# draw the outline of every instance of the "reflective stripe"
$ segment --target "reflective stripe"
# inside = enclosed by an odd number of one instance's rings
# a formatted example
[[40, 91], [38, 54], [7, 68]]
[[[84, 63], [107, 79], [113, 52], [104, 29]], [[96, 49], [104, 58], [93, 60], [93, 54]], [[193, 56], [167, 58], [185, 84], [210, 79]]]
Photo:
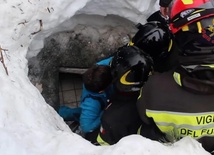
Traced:
[[197, 22], [198, 33], [202, 33], [202, 27], [201, 22]]
[[214, 64], [210, 65], [206, 64], [200, 66], [203, 66], [213, 68], [214, 68]]
[[175, 137], [181, 136], [179, 137], [186, 136], [191, 136], [196, 139], [201, 137], [204, 136], [214, 136], [214, 112], [198, 113], [184, 113], [178, 112], [162, 111], [150, 110], [146, 109], [146, 115], [153, 118], [156, 124], [161, 131], [167, 133], [175, 133], [172, 135], [178, 135]]
[[141, 131], [140, 133], [142, 126], [143, 125], [141, 125], [138, 130], [137, 133], [138, 134], [140, 135]]
[[142, 94], [142, 90], [143, 92], [142, 88], [143, 89], [141, 86], [140, 93], [137, 99], [139, 100], [141, 98]]
[[168, 48], [168, 52], [170, 52], [172, 47], [173, 43], [172, 39], [170, 39], [169, 47]]
[[182, 27], [182, 31], [189, 31], [189, 27], [190, 26], [186, 25]]
[[178, 85], [182, 86], [181, 79], [181, 77], [179, 73], [175, 72], [173, 74], [174, 81], [175, 80]]
[[126, 80], [127, 76], [131, 71], [132, 70], [127, 71], [120, 79], [120, 83], [124, 84], [125, 85], [130, 85], [139, 84], [139, 82], [129, 82]]
[[203, 11], [206, 11], [206, 9], [201, 9], [197, 10], [191, 13], [192, 14], [199, 13]]
[[191, 125], [195, 126], [202, 125], [207, 125], [213, 123], [214, 126], [214, 112], [196, 113], [188, 113], [178, 112], [164, 111], [148, 110], [147, 108], [146, 112], [147, 116], [154, 118], [155, 118], [156, 122], [162, 122], [169, 123], [173, 122], [177, 124], [178, 125]]
[[192, 0], [182, 0], [183, 4], [187, 4], [185, 5], [189, 4], [193, 4], [194, 1]]
[[134, 44], [131, 40], [128, 44], [128, 46], [134, 46]]
[[110, 145], [102, 139], [99, 133], [97, 137], [97, 141], [101, 146], [108, 145]]

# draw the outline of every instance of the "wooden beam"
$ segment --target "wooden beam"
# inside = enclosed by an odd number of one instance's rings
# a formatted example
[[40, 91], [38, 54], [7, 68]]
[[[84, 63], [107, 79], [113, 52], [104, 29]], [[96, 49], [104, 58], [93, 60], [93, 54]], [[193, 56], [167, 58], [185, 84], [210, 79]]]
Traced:
[[64, 73], [76, 74], [80, 74], [80, 75], [84, 74], [87, 69], [88, 68], [74, 68], [64, 67], [60, 67], [59, 70], [59, 72]]

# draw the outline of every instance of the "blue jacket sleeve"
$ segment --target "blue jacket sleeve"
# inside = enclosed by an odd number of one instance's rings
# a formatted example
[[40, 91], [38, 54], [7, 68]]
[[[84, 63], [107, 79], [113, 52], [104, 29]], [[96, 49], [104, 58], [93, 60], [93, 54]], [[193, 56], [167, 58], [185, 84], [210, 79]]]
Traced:
[[86, 132], [91, 132], [100, 126], [101, 122], [101, 116], [103, 112], [103, 110], [101, 110], [101, 105], [98, 100], [95, 100], [91, 98], [87, 98], [81, 103], [80, 107], [81, 107], [80, 124], [80, 126], [83, 132], [88, 133]]

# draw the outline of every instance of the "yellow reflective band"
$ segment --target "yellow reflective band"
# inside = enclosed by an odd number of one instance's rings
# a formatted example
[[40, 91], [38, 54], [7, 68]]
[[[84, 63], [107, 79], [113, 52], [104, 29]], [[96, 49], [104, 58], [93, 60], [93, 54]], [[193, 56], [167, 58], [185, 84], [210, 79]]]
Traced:
[[179, 73], [175, 72], [173, 74], [174, 81], [175, 80], [178, 85], [182, 86], [181, 79], [181, 77]]
[[134, 46], [134, 44], [131, 40], [128, 44], [128, 46]]
[[206, 10], [207, 9], [199, 9], [201, 10], [197, 10], [191, 13], [192, 14], [198, 13]]
[[170, 52], [172, 47], [173, 43], [172, 39], [170, 39], [169, 47], [168, 48], [168, 52]]
[[153, 118], [158, 127], [161, 131], [171, 135], [174, 133], [174, 135], [181, 136], [191, 136], [194, 138], [198, 138], [202, 136], [214, 136], [214, 112], [210, 113], [192, 113], [194, 114], [184, 113], [165, 111], [160, 111], [150, 110], [146, 109], [146, 115]]
[[120, 78], [120, 82], [125, 85], [132, 85], [137, 83], [134, 82], [130, 82], [126, 81], [127, 75], [132, 71], [130, 70], [128, 71]]
[[140, 135], [140, 130], [141, 132], [142, 124], [138, 129], [137, 134]]
[[200, 65], [206, 67], [214, 68], [214, 64], [209, 65], [207, 64], [203, 64], [205, 65]]
[[172, 21], [175, 22], [181, 18], [177, 18]]
[[102, 139], [100, 135], [101, 134], [98, 134], [97, 141], [101, 146], [108, 145], [110, 145]]
[[197, 22], [198, 33], [202, 33], [202, 27], [201, 22]]
[[214, 112], [204, 113], [184, 113], [178, 112], [164, 111], [148, 110], [147, 108], [146, 113], [148, 117], [152, 117], [155, 121], [160, 123], [162, 122], [166, 123], [170, 123], [174, 122], [177, 126], [186, 125], [197, 126], [202, 125], [206, 125], [213, 124], [214, 126]]
[[142, 88], [143, 89], [141, 86], [140, 93], [137, 99], [140, 99], [142, 96], [142, 90], [143, 92]]
[[189, 27], [190, 26], [186, 25], [182, 27], [182, 31], [189, 31]]
[[192, 0], [182, 0], [183, 4], [193, 4], [194, 1]]

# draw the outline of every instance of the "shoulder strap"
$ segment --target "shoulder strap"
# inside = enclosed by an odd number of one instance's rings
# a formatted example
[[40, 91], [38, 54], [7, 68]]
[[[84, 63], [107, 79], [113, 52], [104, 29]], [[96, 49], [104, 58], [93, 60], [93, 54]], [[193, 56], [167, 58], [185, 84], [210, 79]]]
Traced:
[[98, 100], [101, 106], [101, 110], [104, 110], [106, 106], [106, 105], [102, 98], [97, 96], [94, 96], [90, 94], [89, 94], [84, 98], [83, 98], [82, 102], [83, 101], [87, 98], [93, 98], [94, 100]]

